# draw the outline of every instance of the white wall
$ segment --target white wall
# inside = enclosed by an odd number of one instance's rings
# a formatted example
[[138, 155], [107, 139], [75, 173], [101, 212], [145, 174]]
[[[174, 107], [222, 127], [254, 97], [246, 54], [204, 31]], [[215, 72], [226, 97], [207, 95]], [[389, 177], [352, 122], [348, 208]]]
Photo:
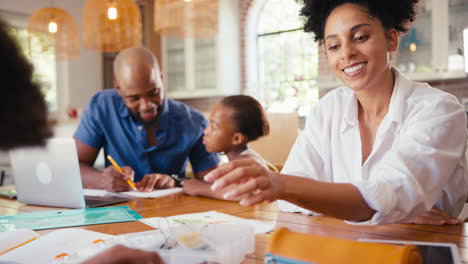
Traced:
[[218, 50], [217, 60], [218, 66], [218, 85], [224, 96], [225, 95], [231, 95], [240, 93], [240, 44], [239, 5], [239, 0], [219, 0], [219, 16], [218, 23], [219, 31], [217, 40]]
[[[59, 115], [59, 119], [64, 117], [67, 108], [71, 106], [81, 108], [85, 108], [91, 96], [96, 92], [102, 88], [102, 66], [101, 53], [85, 49], [82, 42], [81, 48], [80, 57], [70, 62], [63, 62], [57, 63], [57, 82]], [[51, 0], [0, 0], [0, 11], [4, 11], [26, 15], [32, 14], [35, 10], [50, 6]], [[59, 1], [53, 1], [55, 7], [63, 9], [70, 13], [77, 22], [81, 29], [81, 18], [85, 0], [61, 0]]]

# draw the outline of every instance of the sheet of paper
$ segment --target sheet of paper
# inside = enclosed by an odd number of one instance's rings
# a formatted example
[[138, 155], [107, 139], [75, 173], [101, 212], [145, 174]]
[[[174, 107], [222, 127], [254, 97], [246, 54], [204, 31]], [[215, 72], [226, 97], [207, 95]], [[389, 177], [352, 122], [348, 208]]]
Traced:
[[188, 222], [193, 223], [237, 223], [248, 224], [253, 226], [256, 234], [264, 234], [269, 232], [273, 230], [275, 226], [275, 222], [265, 222], [237, 217], [228, 214], [220, 213], [216, 211], [209, 211], [207, 212], [179, 215], [167, 217], [158, 217], [146, 218], [140, 219], [140, 221], [150, 226], [157, 228], [161, 227], [165, 229], [167, 225], [169, 225]]
[[13, 230], [2, 232], [0, 234], [0, 255], [7, 253], [7, 252], [16, 248], [24, 245], [36, 239], [40, 236], [39, 233], [29, 229], [19, 229], [17, 230]]
[[167, 189], [155, 190], [151, 192], [143, 192], [135, 191], [123, 192], [122, 194], [128, 195], [133, 197], [146, 198], [154, 198], [166, 196], [175, 193], [177, 193], [182, 191], [182, 188], [169, 188], [171, 189]]
[[113, 193], [105, 190], [93, 189], [84, 189], [84, 194], [88, 196], [98, 196], [117, 195], [121, 195], [133, 197], [144, 198], [154, 198], [161, 197], [175, 193], [181, 192], [183, 188], [169, 188], [171, 189], [167, 189], [155, 190], [151, 192], [127, 191], [129, 192]]
[[57, 255], [64, 253], [70, 254], [80, 249], [93, 245], [93, 242], [97, 240], [102, 240], [104, 241], [113, 238], [114, 236], [82, 229], [63, 229], [54, 231], [40, 237], [33, 241], [0, 256], [0, 261], [20, 263], [52, 263]]

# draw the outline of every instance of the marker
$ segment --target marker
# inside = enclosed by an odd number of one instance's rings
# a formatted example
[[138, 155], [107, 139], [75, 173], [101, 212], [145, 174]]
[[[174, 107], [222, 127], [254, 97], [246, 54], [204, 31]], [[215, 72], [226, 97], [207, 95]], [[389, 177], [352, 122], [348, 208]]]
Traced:
[[[123, 174], [125, 174], [124, 172], [121, 168], [116, 162], [110, 155], [107, 155], [108, 160], [109, 160], [116, 169]], [[133, 190], [136, 190], [136, 188], [135, 184], [131, 180], [127, 178], [126, 180], [129, 185], [129, 186], [133, 188]]]

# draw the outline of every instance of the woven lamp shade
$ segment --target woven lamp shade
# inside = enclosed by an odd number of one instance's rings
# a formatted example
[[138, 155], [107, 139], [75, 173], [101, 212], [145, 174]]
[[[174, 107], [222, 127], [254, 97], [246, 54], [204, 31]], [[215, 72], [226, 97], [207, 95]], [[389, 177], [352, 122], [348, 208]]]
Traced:
[[218, 28], [218, 0], [193, 0], [189, 1], [181, 0], [156, 0], [154, 11], [155, 31], [163, 35], [182, 38], [186, 37], [191, 38], [191, 37], [198, 38], [211, 37], [217, 34]]
[[[141, 46], [142, 42], [142, 24], [140, 11], [136, 3], [132, 0], [88, 0], [84, 9], [83, 16], [83, 36], [86, 47], [95, 50], [105, 52], [117, 52], [128, 47]], [[109, 18], [109, 8], [114, 8], [115, 11], [113, 19]]]
[[[60, 61], [76, 59], [80, 54], [80, 44], [78, 24], [76, 22], [70, 14], [64, 10], [53, 7], [47, 7], [35, 11], [28, 20], [27, 27], [28, 31], [33, 32], [39, 32], [48, 34], [53, 37], [56, 59]], [[51, 34], [49, 26], [51, 22], [56, 24], [55, 32]]]

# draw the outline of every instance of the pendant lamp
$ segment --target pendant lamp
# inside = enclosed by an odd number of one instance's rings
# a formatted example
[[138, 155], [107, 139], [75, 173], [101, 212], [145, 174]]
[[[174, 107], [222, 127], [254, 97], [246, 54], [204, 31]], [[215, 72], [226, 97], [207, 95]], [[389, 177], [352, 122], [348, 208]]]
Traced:
[[95, 50], [105, 52], [117, 52], [123, 49], [134, 46], [141, 46], [142, 42], [142, 24], [140, 11], [136, 3], [132, 0], [88, 0], [84, 9], [83, 16], [83, 36], [86, 47]]
[[77, 23], [69, 13], [62, 9], [51, 7], [47, 7], [35, 11], [28, 20], [27, 27], [28, 31], [32, 33], [36, 32], [48, 34], [52, 37], [55, 49], [55, 55], [57, 60], [61, 61], [74, 59], [78, 57], [80, 53], [80, 46], [79, 31]]
[[186, 38], [197, 38], [212, 37], [217, 34], [218, 28], [218, 0], [158, 0], [155, 2], [154, 11], [155, 30], [157, 33], [171, 37]]

